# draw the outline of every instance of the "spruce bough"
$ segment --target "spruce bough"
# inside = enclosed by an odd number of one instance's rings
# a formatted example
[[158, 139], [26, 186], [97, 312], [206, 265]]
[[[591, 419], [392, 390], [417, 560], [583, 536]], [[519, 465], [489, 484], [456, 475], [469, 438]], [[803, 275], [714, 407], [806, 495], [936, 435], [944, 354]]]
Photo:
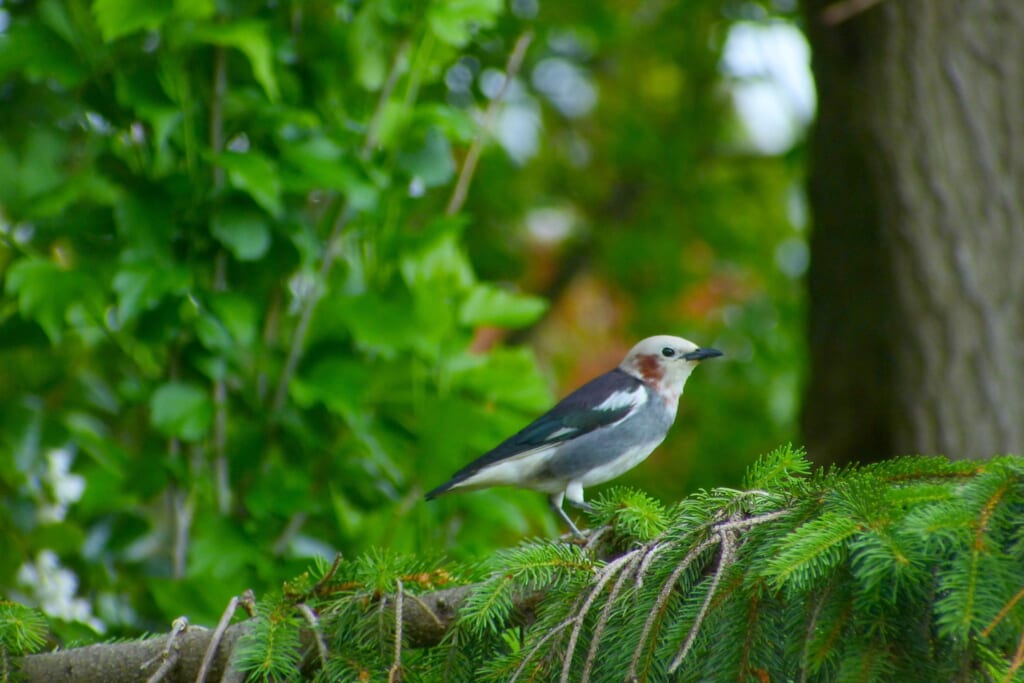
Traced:
[[742, 490], [718, 489], [699, 492], [668, 508], [641, 493], [614, 488], [595, 501], [594, 530], [585, 542], [537, 540], [500, 552], [479, 566], [438, 568], [434, 562], [381, 552], [318, 567], [288, 585], [277, 598], [265, 598], [235, 650], [235, 665], [259, 680], [315, 675], [330, 680], [658, 681], [1021, 680], [1024, 643], [1024, 458], [1006, 456], [982, 462], [910, 456], [864, 467], [813, 471], [800, 450], [787, 446], [761, 457], [748, 473]]

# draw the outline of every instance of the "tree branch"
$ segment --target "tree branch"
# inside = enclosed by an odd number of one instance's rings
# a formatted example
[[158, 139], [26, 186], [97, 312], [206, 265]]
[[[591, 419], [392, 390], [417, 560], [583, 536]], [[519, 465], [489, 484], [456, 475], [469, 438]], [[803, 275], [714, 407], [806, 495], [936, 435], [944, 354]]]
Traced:
[[[84, 647], [26, 656], [14, 661], [24, 681], [57, 683], [135, 683], [142, 678], [142, 667], [149, 662], [160, 659], [169, 646], [170, 634], [141, 641], [96, 644]], [[215, 633], [211, 630], [191, 629], [177, 635], [174, 641], [178, 657], [161, 680], [167, 683], [190, 682], [195, 681], [202, 664], [205, 653]], [[242, 622], [229, 627], [224, 633], [220, 646], [212, 657], [208, 671], [208, 680], [227, 680], [234, 670], [229, 664], [236, 642], [250, 627], [249, 622]]]
[[508, 89], [521, 67], [527, 49], [532, 39], [532, 31], [525, 31], [517, 40], [506, 64], [504, 81], [485, 111], [481, 125], [466, 155], [455, 187], [446, 208], [446, 215], [450, 216], [459, 212], [466, 201], [469, 186], [472, 180], [487, 135], [491, 129], [499, 108]]

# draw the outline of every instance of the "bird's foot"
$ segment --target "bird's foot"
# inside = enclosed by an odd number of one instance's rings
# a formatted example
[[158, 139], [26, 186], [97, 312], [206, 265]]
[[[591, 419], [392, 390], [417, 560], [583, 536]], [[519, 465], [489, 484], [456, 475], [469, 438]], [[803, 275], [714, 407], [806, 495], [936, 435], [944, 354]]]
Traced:
[[561, 506], [562, 497], [560, 494], [551, 497], [549, 500], [550, 507], [566, 524], [577, 539], [586, 539], [585, 535], [573, 522]]

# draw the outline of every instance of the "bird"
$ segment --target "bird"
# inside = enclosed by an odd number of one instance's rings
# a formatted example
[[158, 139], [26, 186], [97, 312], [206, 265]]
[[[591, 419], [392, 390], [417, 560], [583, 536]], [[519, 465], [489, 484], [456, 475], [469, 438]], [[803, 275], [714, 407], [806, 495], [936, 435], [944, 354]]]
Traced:
[[680, 337], [660, 335], [640, 340], [617, 367], [585, 383], [531, 423], [452, 475], [451, 479], [424, 495], [428, 501], [449, 492], [467, 491], [497, 486], [514, 486], [546, 493], [551, 508], [568, 526], [576, 537], [585, 537], [562, 508], [563, 500], [584, 511], [594, 510], [584, 499], [584, 488], [606, 482], [633, 468], [647, 458], [664, 439], [675, 419], [679, 399], [687, 379], [700, 362], [724, 355], [720, 350], [701, 346]]

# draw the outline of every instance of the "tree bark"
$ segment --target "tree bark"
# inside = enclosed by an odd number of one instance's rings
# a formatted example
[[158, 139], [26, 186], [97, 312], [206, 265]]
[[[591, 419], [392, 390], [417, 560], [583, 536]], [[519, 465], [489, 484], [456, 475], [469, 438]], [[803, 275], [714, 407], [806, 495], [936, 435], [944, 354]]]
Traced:
[[[156, 673], [163, 663], [162, 653], [167, 647], [168, 635], [144, 640], [115, 643], [102, 643], [83, 647], [26, 656], [15, 660], [19, 680], [30, 682], [121, 683], [144, 681]], [[161, 679], [166, 683], [195, 681], [204, 656], [213, 636], [213, 630], [192, 628], [180, 634], [175, 640], [174, 664]], [[241, 682], [245, 676], [230, 665], [234, 647], [239, 637], [250, 627], [246, 621], [228, 627], [210, 667], [206, 681]]]
[[[167, 648], [168, 635], [144, 640], [115, 643], [104, 643], [77, 648], [24, 656], [14, 662], [21, 680], [28, 682], [123, 683], [143, 681], [154, 674], [163, 662], [162, 654]], [[439, 644], [456, 621], [460, 607], [478, 585], [470, 584], [429, 592], [404, 601], [402, 620], [405, 647], [413, 648], [431, 647]], [[163, 683], [194, 682], [204, 656], [212, 641], [213, 630], [192, 627], [176, 637], [174, 663], [160, 679]], [[237, 640], [251, 627], [248, 620], [228, 626], [212, 661], [206, 680], [212, 682], [231, 683], [244, 681], [244, 675], [232, 666]], [[544, 596], [543, 589], [516, 596], [510, 622], [517, 625], [529, 625], [534, 621], [536, 608]], [[314, 642], [315, 634], [308, 630], [303, 633], [303, 649], [312, 668], [316, 667]], [[394, 609], [394, 599], [389, 599], [389, 609]]]
[[836, 0], [804, 0], [819, 98], [819, 119], [811, 135], [809, 195], [814, 217], [809, 278], [810, 380], [806, 391], [803, 425], [810, 454], [819, 461], [867, 461], [904, 453], [944, 454], [958, 459], [1024, 452], [1024, 41], [1024, 4], [1018, 0], [884, 0], [837, 25], [825, 25], [822, 11]]

